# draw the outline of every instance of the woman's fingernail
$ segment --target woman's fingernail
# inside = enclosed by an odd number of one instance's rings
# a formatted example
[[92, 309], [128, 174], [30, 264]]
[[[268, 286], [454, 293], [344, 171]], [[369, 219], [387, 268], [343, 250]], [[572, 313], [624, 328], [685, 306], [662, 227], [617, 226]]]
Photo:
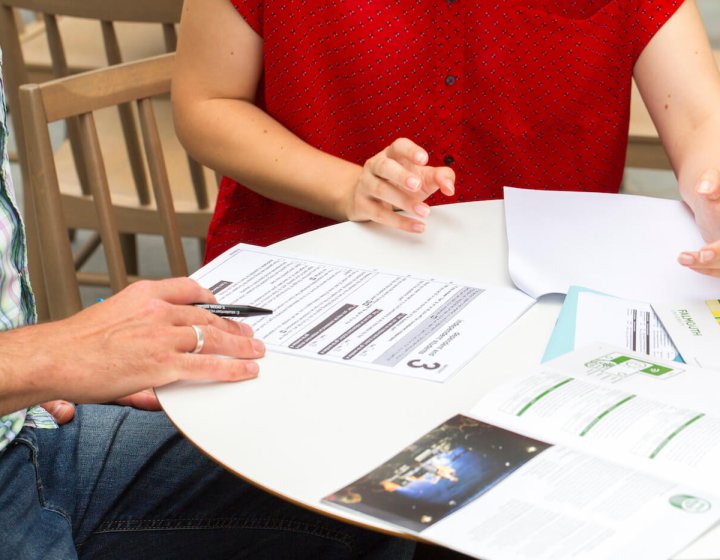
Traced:
[[454, 195], [455, 191], [455, 187], [453, 182], [449, 180], [448, 179], [445, 183], [446, 188], [450, 191], [450, 195]]
[[713, 192], [715, 190], [713, 185], [710, 181], [706, 180], [703, 180], [696, 191], [700, 194], [709, 194]]
[[705, 264], [709, 263], [715, 259], [715, 252], [712, 250], [701, 250], [699, 254], [699, 260], [701, 264]]
[[428, 216], [430, 212], [430, 207], [427, 205], [423, 203], [418, 203], [414, 208], [414, 212], [419, 216], [424, 218]]
[[428, 154], [423, 151], [417, 151], [415, 154], [414, 159], [415, 157], [415, 162], [421, 165], [425, 165], [428, 161]]
[[694, 256], [692, 254], [686, 253], [681, 253], [678, 259], [679, 263], [683, 265], [689, 266], [695, 264], [696, 260]]
[[416, 191], [420, 189], [421, 183], [420, 179], [414, 176], [412, 176], [407, 179], [406, 183], [409, 189], [413, 191]]
[[252, 345], [253, 349], [257, 354], [261, 354], [265, 352], [265, 347], [264, 343], [260, 340], [256, 339], [252, 339]]
[[259, 371], [259, 367], [257, 363], [250, 361], [246, 363], [246, 372], [251, 375], [256, 375]]
[[414, 223], [412, 226], [412, 230], [417, 233], [423, 233], [425, 230], [425, 224], [419, 223]]

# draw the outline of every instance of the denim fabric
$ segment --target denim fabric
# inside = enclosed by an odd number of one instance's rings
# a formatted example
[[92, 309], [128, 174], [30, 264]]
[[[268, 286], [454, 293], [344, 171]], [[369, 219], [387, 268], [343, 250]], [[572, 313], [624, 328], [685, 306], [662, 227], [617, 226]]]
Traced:
[[75, 420], [57, 430], [23, 429], [0, 459], [0, 479], [6, 482], [0, 489], [0, 556], [14, 560], [95, 558], [112, 559], [240, 559], [267, 560], [300, 559], [345, 559], [400, 560], [412, 558], [414, 543], [376, 534], [317, 515], [262, 492], [212, 463], [177, 432], [163, 414], [116, 406], [92, 405], [78, 407]]

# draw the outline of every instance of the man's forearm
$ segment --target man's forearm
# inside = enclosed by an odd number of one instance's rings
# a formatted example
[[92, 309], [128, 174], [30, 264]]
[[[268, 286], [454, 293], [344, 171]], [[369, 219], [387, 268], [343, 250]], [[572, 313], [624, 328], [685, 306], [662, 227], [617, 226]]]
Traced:
[[0, 333], [0, 346], [2, 350], [0, 357], [0, 415], [12, 412], [57, 397], [52, 390], [54, 371], [50, 362], [46, 360], [47, 354], [44, 348], [38, 347], [38, 342], [46, 340], [43, 326], [29, 326]]

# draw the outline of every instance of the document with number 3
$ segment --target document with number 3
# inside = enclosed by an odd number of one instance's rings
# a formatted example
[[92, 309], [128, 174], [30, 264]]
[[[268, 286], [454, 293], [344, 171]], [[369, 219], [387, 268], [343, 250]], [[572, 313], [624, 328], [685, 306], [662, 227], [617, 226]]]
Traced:
[[192, 277], [213, 292], [221, 303], [253, 305], [274, 310], [271, 315], [245, 319], [269, 350], [443, 382], [475, 356], [481, 349], [525, 312], [536, 301], [516, 289], [481, 285], [331, 261], [248, 245], [239, 244], [197, 271]]

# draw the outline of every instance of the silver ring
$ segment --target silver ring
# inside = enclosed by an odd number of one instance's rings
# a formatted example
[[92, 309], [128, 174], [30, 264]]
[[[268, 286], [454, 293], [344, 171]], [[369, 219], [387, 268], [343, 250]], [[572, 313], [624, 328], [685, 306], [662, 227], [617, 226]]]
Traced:
[[197, 325], [191, 325], [196, 337], [196, 344], [194, 348], [190, 353], [196, 354], [201, 352], [204, 346], [205, 341], [204, 337], [204, 333], [201, 327]]

